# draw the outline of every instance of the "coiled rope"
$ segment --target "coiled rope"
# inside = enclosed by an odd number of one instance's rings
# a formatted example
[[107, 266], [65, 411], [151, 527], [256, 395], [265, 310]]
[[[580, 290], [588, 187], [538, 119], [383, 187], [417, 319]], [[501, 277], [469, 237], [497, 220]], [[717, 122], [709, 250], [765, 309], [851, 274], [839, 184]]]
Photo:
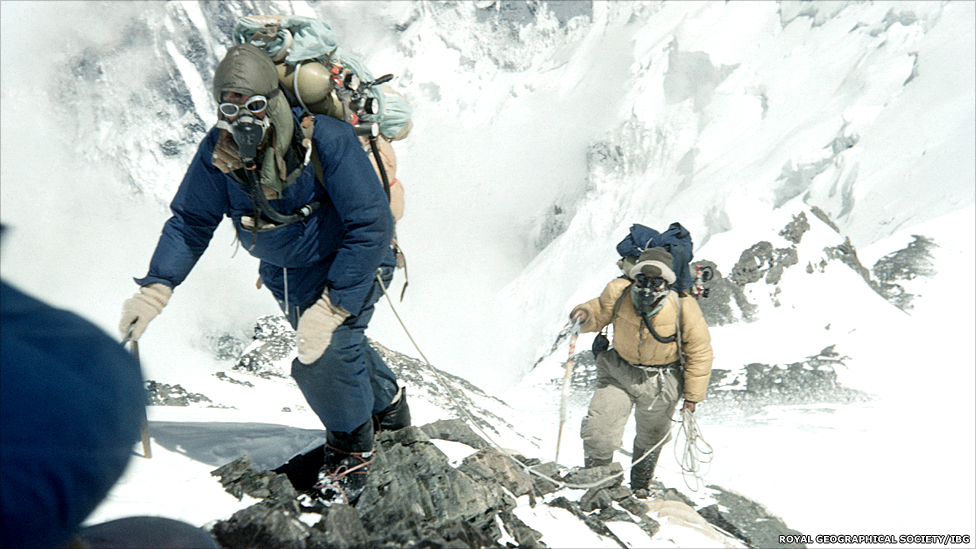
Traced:
[[393, 313], [410, 341], [419, 354], [425, 366], [445, 389], [448, 396], [468, 422], [475, 429], [497, 450], [507, 457], [527, 473], [536, 476], [554, 484], [559, 488], [580, 489], [584, 490], [605, 485], [610, 480], [621, 477], [630, 469], [645, 459], [654, 451], [670, 439], [670, 433], [665, 436], [642, 456], [622, 471], [604, 478], [597, 482], [586, 484], [574, 484], [550, 477], [521, 462], [500, 445], [489, 435], [483, 430], [454, 395], [454, 391], [433, 366], [424, 354], [410, 333], [402, 319], [396, 310], [379, 273], [377, 272], [376, 278], [380, 285]]
[[[681, 425], [674, 447], [675, 457], [681, 467], [682, 477], [687, 487], [696, 493], [704, 484], [704, 475], [701, 471], [701, 464], [710, 465], [713, 455], [713, 447], [701, 436], [701, 432], [693, 412], [682, 410], [681, 415]], [[680, 458], [678, 455], [678, 449], [683, 446], [683, 452]], [[689, 476], [694, 480], [694, 488], [689, 483]], [[685, 444], [680, 444], [680, 439], [683, 435]]]

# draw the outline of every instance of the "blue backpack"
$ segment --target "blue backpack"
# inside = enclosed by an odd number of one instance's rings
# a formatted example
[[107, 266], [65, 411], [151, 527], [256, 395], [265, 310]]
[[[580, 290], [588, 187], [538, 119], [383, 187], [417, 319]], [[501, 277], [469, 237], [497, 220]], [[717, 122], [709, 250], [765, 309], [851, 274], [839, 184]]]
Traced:
[[616, 247], [617, 252], [621, 255], [621, 261], [617, 263], [623, 268], [627, 265], [635, 264], [638, 256], [649, 248], [660, 247], [668, 251], [673, 257], [672, 269], [676, 277], [676, 282], [670, 287], [678, 291], [686, 291], [692, 289], [694, 285], [694, 280], [690, 269], [690, 265], [693, 258], [693, 244], [690, 233], [679, 222], [673, 222], [664, 233], [639, 224], [632, 225], [629, 233]]

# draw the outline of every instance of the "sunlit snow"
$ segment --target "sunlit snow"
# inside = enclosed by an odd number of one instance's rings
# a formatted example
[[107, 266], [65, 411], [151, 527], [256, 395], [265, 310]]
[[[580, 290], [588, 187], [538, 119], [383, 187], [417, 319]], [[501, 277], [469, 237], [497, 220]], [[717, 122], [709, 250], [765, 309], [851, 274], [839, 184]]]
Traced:
[[[797, 247], [799, 262], [777, 285], [755, 285], [747, 297], [757, 306], [757, 320], [712, 327], [716, 368], [735, 370], [749, 363], [789, 364], [833, 346], [848, 359], [837, 379], [876, 398], [866, 403], [765, 407], [757, 413], [701, 422], [715, 455], [705, 480], [759, 500], [794, 529], [813, 534], [976, 534], [976, 275], [976, 4], [969, 2], [585, 2], [505, 20], [499, 15], [510, 2], [274, 2], [280, 11], [320, 17], [332, 23], [344, 48], [360, 54], [376, 75], [388, 73], [415, 108], [413, 132], [396, 147], [407, 206], [396, 232], [408, 260], [409, 287], [400, 303], [404, 271], [395, 274], [394, 305], [425, 355], [439, 368], [469, 380], [512, 406], [508, 419], [525, 438], [506, 436], [502, 442], [541, 459], [553, 459], [559, 419], [558, 384], [568, 346], [549, 352], [573, 305], [596, 296], [617, 273], [615, 246], [634, 222], [662, 229], [679, 220], [695, 237], [695, 258], [711, 260], [727, 275], [743, 251], [761, 240], [784, 246], [779, 230], [804, 211], [812, 227]], [[242, 10], [240, 4], [47, 2], [2, 2], [2, 163], [3, 279], [56, 306], [77, 312], [114, 335], [122, 301], [137, 289], [131, 278], [143, 276], [175, 192], [203, 131], [216, 121], [208, 82], [229, 38], [214, 36], [213, 9]], [[222, 333], [248, 338], [257, 317], [279, 312], [268, 291], [254, 289], [258, 262], [235, 246], [232, 228], [224, 223], [196, 268], [140, 342], [145, 377], [203, 394], [226, 408], [149, 407], [150, 426], [158, 431], [151, 461], [134, 456], [127, 473], [88, 523], [137, 514], [162, 515], [204, 526], [250, 504], [224, 492], [208, 472], [246, 452], [282, 461], [322, 437], [321, 425], [290, 380], [240, 377], [255, 387], [228, 384], [212, 376], [232, 364], [215, 358], [207, 339]], [[850, 239], [864, 267], [910, 243], [915, 234], [932, 239], [934, 276], [908, 281], [906, 289], [917, 296], [908, 313], [891, 305], [839, 260], [808, 273], [829, 248]], [[617, 547], [559, 509], [521, 501], [516, 513], [552, 547]], [[418, 357], [384, 298], [367, 333], [384, 346]], [[692, 528], [663, 521], [653, 546], [699, 547], [715, 543]], [[560, 463], [582, 465], [579, 423], [586, 410], [576, 405], [563, 428]], [[708, 494], [687, 490], [669, 444], [658, 468], [659, 479], [697, 499]], [[411, 403], [417, 425], [441, 418], [442, 410], [416, 397]], [[463, 444], [437, 442], [454, 462], [466, 456]], [[615, 535], [637, 547], [649, 539], [624, 527]], [[839, 233], [809, 213], [813, 206], [829, 214]], [[587, 349], [593, 336], [582, 335], [577, 349]]]

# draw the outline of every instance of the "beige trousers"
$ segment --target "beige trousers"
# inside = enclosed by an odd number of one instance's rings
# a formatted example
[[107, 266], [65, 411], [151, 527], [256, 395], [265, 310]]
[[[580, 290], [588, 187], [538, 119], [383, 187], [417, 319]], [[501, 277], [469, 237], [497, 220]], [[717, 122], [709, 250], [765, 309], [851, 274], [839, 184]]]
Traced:
[[631, 412], [635, 408], [636, 434], [633, 447], [647, 451], [663, 438], [670, 435], [671, 419], [683, 392], [683, 377], [678, 369], [661, 370], [643, 369], [631, 365], [611, 349], [601, 353], [597, 361], [597, 388], [592, 398], [586, 417], [582, 420], [581, 431], [584, 447], [584, 456], [593, 459], [612, 459], [613, 453], [621, 447], [623, 433]]

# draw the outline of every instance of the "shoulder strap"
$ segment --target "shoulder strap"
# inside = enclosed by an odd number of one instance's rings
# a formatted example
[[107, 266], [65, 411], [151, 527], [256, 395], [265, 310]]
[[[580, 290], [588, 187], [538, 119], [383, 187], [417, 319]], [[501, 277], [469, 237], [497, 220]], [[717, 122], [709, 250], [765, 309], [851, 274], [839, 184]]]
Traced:
[[683, 351], [682, 328], [682, 305], [681, 301], [682, 295], [680, 292], [672, 292], [669, 297], [676, 295], [675, 302], [677, 308], [676, 315], [676, 339], [680, 364], [683, 368], [685, 363], [685, 359]]
[[622, 304], [623, 300], [628, 294], [634, 283], [633, 280], [622, 292], [615, 302], [612, 315], [610, 320], [606, 327], [600, 332], [601, 334], [608, 335], [607, 331], [609, 326], [612, 325], [617, 315]]
[[622, 304], [623, 300], [628, 294], [635, 282], [633, 280], [622, 292], [618, 297], [614, 305], [612, 316], [610, 320], [609, 324], [612, 324], [616, 317]]
[[314, 130], [314, 115], [309, 113], [301, 117], [300, 125], [303, 136], [302, 144], [306, 149], [307, 153], [310, 157], [317, 181], [325, 188], [324, 177], [324, 172], [321, 163], [314, 146], [314, 141], [312, 137]]

